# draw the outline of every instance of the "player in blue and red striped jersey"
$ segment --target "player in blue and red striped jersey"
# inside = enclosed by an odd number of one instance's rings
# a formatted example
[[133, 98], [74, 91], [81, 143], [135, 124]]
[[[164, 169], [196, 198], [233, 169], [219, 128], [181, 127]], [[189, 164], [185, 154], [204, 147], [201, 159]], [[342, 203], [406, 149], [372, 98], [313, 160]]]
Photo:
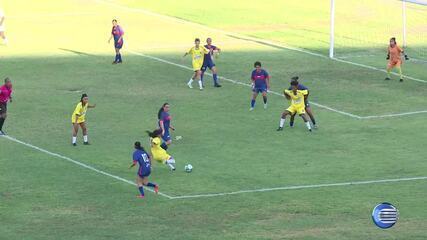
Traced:
[[114, 38], [114, 43], [115, 51], [116, 55], [113, 64], [122, 63], [122, 59], [120, 51], [123, 46], [123, 38], [124, 32], [121, 26], [119, 26], [116, 19], [113, 19], [112, 22], [113, 25], [110, 38], [108, 41], [109, 44], [112, 38]]
[[134, 145], [135, 150], [133, 154], [133, 162], [131, 166], [129, 168], [135, 167], [134, 166], [138, 163], [139, 167], [137, 175], [137, 180], [136, 180], [140, 195], [137, 196], [140, 198], [144, 198], [144, 191], [143, 187], [145, 186], [154, 188], [155, 193], [157, 194], [159, 189], [158, 185], [150, 182], [148, 181], [148, 177], [151, 173], [151, 159], [147, 152], [145, 151], [140, 142], [135, 142]]
[[[288, 89], [288, 90], [292, 90], [292, 82], [297, 85], [297, 90], [307, 90], [309, 94], [305, 95], [304, 103], [305, 101], [305, 110], [309, 117], [312, 123], [313, 128], [317, 128], [316, 122], [310, 105], [308, 98], [310, 92], [308, 88], [302, 84], [301, 85], [298, 81], [299, 77], [297, 76], [291, 78], [291, 85]], [[294, 123], [295, 115], [297, 114], [292, 114], [294, 115], [291, 115], [290, 123], [290, 127], [293, 127]]]
[[259, 93], [262, 93], [264, 104], [264, 109], [268, 108], [267, 107], [267, 92], [270, 88], [270, 77], [268, 73], [268, 72], [261, 68], [261, 62], [257, 61], [254, 64], [255, 70], [253, 70], [251, 75], [252, 87], [253, 94], [252, 97], [250, 111], [253, 111], [255, 106], [256, 99]]
[[4, 81], [5, 83], [4, 85], [0, 86], [0, 136], [3, 135], [5, 135], [2, 128], [7, 116], [7, 106], [8, 102], [12, 102], [12, 83], [9, 77], [6, 77]]
[[213, 45], [212, 44], [212, 40], [211, 38], [207, 38], [206, 42], [207, 44], [203, 46], [210, 52], [206, 54], [204, 54], [204, 60], [202, 68], [200, 69], [202, 70], [201, 79], [202, 83], [205, 71], [206, 71], [208, 67], [212, 72], [213, 79], [214, 83], [214, 87], [220, 87], [222, 86], [218, 83], [217, 70], [216, 66], [213, 59], [214, 58], [214, 54], [219, 54], [221, 50], [221, 49]]
[[158, 117], [158, 123], [160, 128], [162, 132], [162, 138], [163, 142], [161, 145], [162, 148], [166, 150], [171, 143], [171, 138], [170, 134], [169, 129], [175, 130], [175, 129], [171, 124], [171, 117], [169, 113], [170, 107], [169, 103], [164, 103], [160, 109], [159, 108]]

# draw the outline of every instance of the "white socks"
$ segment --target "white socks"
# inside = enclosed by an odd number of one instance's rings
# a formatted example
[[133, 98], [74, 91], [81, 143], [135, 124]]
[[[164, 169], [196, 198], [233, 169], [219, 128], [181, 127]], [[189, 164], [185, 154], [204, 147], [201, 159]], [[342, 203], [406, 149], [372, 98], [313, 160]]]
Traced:
[[283, 118], [281, 118], [280, 121], [279, 127], [283, 128], [283, 127], [285, 123], [285, 119]]
[[[77, 136], [73, 136], [72, 139], [72, 144], [76, 144], [77, 140]], [[84, 135], [83, 138], [84, 142], [88, 142], [88, 135]]]
[[199, 85], [199, 88], [202, 89], [203, 89], [203, 85], [201, 80], [198, 81]]
[[306, 125], [309, 130], [311, 130], [311, 125], [309, 121], [308, 121], [304, 123], [306, 124]]
[[171, 170], [175, 170], [175, 162], [174, 158], [171, 157], [170, 159], [166, 160], [165, 164], [167, 164], [169, 166]]

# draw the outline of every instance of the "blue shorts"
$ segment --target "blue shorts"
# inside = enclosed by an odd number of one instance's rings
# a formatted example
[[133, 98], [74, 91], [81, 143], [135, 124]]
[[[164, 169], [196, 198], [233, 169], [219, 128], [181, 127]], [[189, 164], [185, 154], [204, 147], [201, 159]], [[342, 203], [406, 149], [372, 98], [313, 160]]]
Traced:
[[256, 93], [260, 93], [267, 92], [267, 88], [268, 87], [264, 86], [259, 87], [255, 86], [252, 91]]
[[115, 41], [114, 45], [116, 49], [121, 49], [123, 46], [123, 39], [120, 43], [116, 41]]
[[203, 72], [207, 70], [207, 68], [212, 69], [215, 65], [213, 61], [211, 60], [207, 61], [204, 61], [203, 65], [201, 69]]
[[147, 177], [151, 174], [151, 170], [143, 169], [140, 167], [138, 171], [138, 176], [142, 178]]
[[162, 137], [163, 141], [167, 142], [167, 141], [171, 140], [171, 137], [169, 131], [165, 131], [165, 133]]

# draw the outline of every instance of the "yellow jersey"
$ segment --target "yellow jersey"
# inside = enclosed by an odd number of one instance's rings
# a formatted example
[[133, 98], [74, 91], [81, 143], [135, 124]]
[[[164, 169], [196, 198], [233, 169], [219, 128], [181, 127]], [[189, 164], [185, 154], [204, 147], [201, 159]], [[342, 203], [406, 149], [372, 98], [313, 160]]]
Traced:
[[201, 46], [197, 47], [199, 48], [193, 47], [188, 51], [188, 55], [189, 53], [190, 55], [191, 53], [193, 62], [203, 62], [204, 58], [204, 54], [208, 54], [209, 52], [205, 47]]
[[170, 158], [170, 156], [161, 146], [162, 140], [158, 137], [156, 137], [151, 140], [151, 152], [153, 156], [153, 159], [160, 162], [164, 162], [163, 163]]
[[[87, 110], [89, 104], [88, 103], [84, 106], [83, 107], [82, 102], [79, 102], [76, 107], [72, 115], [72, 123], [77, 123], [81, 123], [85, 122], [85, 117]], [[76, 121], [76, 116], [77, 118], [77, 122]]]
[[308, 90], [297, 90], [295, 95], [292, 90], [284, 90], [284, 94], [285, 93], [291, 97], [291, 106], [293, 106], [297, 108], [305, 108], [305, 97], [308, 93]]

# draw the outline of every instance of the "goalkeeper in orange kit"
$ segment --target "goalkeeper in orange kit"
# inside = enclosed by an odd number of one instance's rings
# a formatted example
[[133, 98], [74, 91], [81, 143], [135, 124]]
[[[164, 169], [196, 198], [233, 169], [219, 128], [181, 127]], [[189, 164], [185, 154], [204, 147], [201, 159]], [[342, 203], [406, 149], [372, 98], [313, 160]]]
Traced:
[[401, 66], [402, 62], [401, 55], [404, 54], [405, 60], [409, 60], [407, 56], [401, 48], [397, 45], [395, 36], [390, 39], [390, 45], [389, 43], [387, 58], [385, 59], [389, 60], [387, 67], [387, 76], [384, 80], [390, 80], [390, 73], [393, 68], [395, 68], [398, 70], [400, 77], [400, 82], [403, 82], [403, 76]]

